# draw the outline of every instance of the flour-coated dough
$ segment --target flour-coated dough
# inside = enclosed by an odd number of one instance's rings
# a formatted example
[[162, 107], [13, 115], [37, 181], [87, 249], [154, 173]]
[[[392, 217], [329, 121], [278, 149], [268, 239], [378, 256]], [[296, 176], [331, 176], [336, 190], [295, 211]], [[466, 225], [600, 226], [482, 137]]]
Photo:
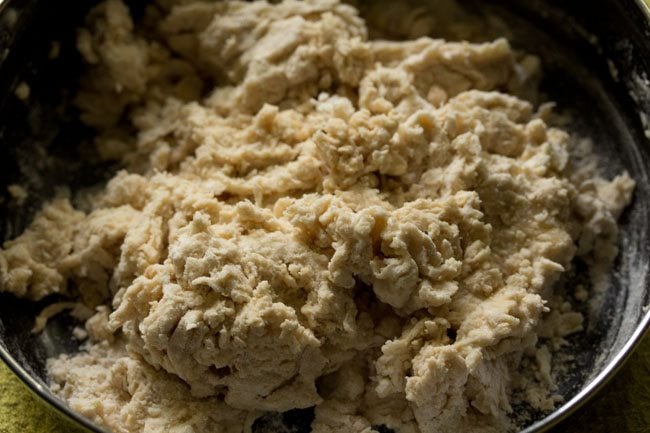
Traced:
[[[141, 29], [136, 28], [121, 0], [106, 0], [89, 14], [88, 27], [79, 33], [78, 46], [90, 68], [77, 99], [84, 121], [99, 129], [97, 144], [101, 156], [122, 160], [127, 169], [116, 174], [85, 213], [74, 209], [65, 197], [48, 202], [25, 233], [6, 244], [0, 254], [1, 289], [37, 300], [53, 292], [77, 296], [98, 311], [86, 324], [94, 343], [85, 354], [49, 360], [55, 389], [74, 409], [117, 432], [242, 432], [262, 412], [317, 406], [313, 432], [369, 432], [380, 423], [407, 433], [506, 431], [510, 428], [511, 395], [522, 356], [536, 346], [539, 321], [548, 310], [543, 297], [578, 254], [594, 266], [606, 266], [616, 256], [617, 218], [630, 199], [634, 184], [626, 173], [609, 182], [592, 174], [574, 177], [570, 134], [548, 125], [544, 113], [517, 96], [534, 90], [537, 60], [514, 54], [506, 39], [479, 44], [423, 38], [404, 42], [368, 41], [366, 25], [353, 8], [332, 0], [286, 1], [279, 4], [233, 2], [161, 1], [148, 7]], [[553, 390], [548, 388], [528, 401], [541, 407]], [[573, 318], [565, 333], [580, 330], [581, 320]], [[128, 134], [124, 118], [138, 134]]]

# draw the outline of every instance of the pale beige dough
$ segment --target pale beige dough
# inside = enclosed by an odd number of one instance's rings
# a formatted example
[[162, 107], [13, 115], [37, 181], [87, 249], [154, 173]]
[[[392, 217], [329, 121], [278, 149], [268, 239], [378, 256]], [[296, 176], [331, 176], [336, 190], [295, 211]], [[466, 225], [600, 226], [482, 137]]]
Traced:
[[[626, 173], [609, 182], [574, 166], [568, 133], [548, 125], [545, 113], [520, 97], [535, 92], [539, 61], [513, 52], [505, 38], [481, 44], [427, 38], [398, 42], [368, 40], [368, 29], [353, 7], [332, 0], [286, 1], [279, 4], [233, 2], [161, 1], [148, 7], [141, 29], [136, 27], [121, 0], [107, 0], [90, 12], [87, 28], [79, 32], [78, 46], [90, 68], [77, 99], [85, 122], [98, 128], [97, 148], [104, 158], [120, 159], [126, 166], [94, 197], [88, 213], [75, 210], [64, 196], [46, 204], [26, 232], [0, 250], [0, 288], [36, 300], [55, 292], [77, 297], [98, 312], [85, 323], [92, 342], [84, 354], [49, 360], [53, 388], [76, 410], [117, 432], [245, 432], [262, 412], [317, 406], [313, 432], [370, 432], [378, 424], [408, 433], [508, 431], [511, 427], [512, 393], [523, 380], [515, 377], [524, 357], [535, 351], [541, 319], [549, 311], [544, 298], [577, 254], [594, 266], [606, 267], [617, 254], [617, 219], [630, 200], [634, 183]], [[548, 347], [535, 357], [540, 374], [529, 380], [529, 403], [548, 411], [555, 402]], [[582, 328], [581, 316], [569, 311], [552, 312], [560, 324], [544, 332], [560, 338]]]

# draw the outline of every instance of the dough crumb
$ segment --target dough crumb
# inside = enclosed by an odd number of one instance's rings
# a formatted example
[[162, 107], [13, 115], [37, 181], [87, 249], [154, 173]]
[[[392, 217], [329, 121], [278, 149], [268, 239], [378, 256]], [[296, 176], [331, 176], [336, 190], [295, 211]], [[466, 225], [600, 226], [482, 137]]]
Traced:
[[50, 49], [48, 53], [48, 58], [52, 60], [56, 59], [59, 57], [61, 48], [61, 44], [60, 42], [55, 40], [51, 42]]
[[23, 186], [16, 184], [12, 184], [7, 187], [8, 191], [13, 200], [21, 207], [25, 202], [29, 196], [28, 192]]
[[51, 304], [44, 308], [35, 319], [35, 323], [31, 331], [33, 334], [38, 333], [45, 329], [48, 321], [55, 316], [67, 310], [72, 310], [71, 315], [79, 320], [85, 321], [85, 320], [89, 319], [92, 313], [88, 307], [78, 302], [57, 302], [52, 304]]
[[21, 101], [25, 101], [28, 100], [31, 92], [31, 88], [30, 87], [26, 82], [22, 81], [17, 85], [17, 86], [14, 92], [17, 98], [21, 100]]

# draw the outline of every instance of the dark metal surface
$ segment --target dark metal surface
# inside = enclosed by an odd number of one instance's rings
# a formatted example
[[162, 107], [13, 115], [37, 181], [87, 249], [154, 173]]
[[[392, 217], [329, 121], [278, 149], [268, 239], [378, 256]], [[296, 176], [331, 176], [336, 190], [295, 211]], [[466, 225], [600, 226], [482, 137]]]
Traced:
[[[622, 364], [649, 325], [650, 315], [642, 308], [650, 303], [649, 277], [650, 243], [648, 228], [650, 217], [650, 145], [640, 118], [640, 111], [650, 113], [650, 89], [642, 83], [650, 72], [650, 31], [645, 9], [640, 0], [587, 2], [567, 0], [527, 1], [495, 0], [481, 6], [498, 14], [513, 28], [514, 45], [541, 57], [545, 75], [542, 87], [548, 99], [553, 100], [575, 120], [570, 127], [580, 134], [592, 138], [598, 152], [606, 158], [608, 172], [616, 173], [626, 168], [637, 182], [634, 201], [622, 218], [621, 251], [610, 286], [604, 295], [604, 305], [600, 315], [588, 324], [588, 331], [571, 338], [570, 352], [577, 357], [574, 365], [559, 383], [561, 393], [566, 397], [566, 403], [551, 414], [531, 421], [524, 431], [528, 433], [545, 431], [555, 425], [598, 391]], [[88, 139], [91, 133], [77, 122], [77, 114], [70, 104], [81, 65], [74, 45], [75, 31], [91, 2], [72, 0], [63, 2], [28, 0], [0, 1], [0, 152], [0, 195], [5, 194], [5, 202], [0, 207], [0, 239], [8, 239], [20, 233], [44, 199], [52, 196], [59, 185], [70, 185], [72, 190], [105, 181], [114, 168], [95, 163]], [[0, 294], [0, 356], [33, 391], [73, 419], [95, 432], [103, 431], [70, 410], [48, 391], [44, 362], [48, 357], [79, 350], [71, 335], [72, 321], [64, 316], [52, 321], [41, 335], [30, 334], [34, 315], [51, 300], [36, 304]], [[30, 197], [26, 206], [14, 206], [6, 194], [6, 185], [19, 181], [28, 186]], [[293, 424], [296, 432], [306, 430], [300, 420], [311, 416], [309, 411], [297, 411], [284, 416], [285, 424]], [[31, 93], [28, 103], [16, 99], [12, 91], [23, 80], [30, 85]], [[48, 57], [53, 40], [60, 42], [61, 54], [56, 60]], [[263, 431], [271, 420], [256, 422], [256, 430]], [[10, 9], [16, 9], [15, 19], [7, 19]]]

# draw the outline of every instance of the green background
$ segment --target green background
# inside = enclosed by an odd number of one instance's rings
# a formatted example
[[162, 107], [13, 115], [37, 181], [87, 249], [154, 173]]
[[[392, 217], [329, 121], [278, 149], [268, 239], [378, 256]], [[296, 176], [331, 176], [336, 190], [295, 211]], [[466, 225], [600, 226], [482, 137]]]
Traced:
[[[600, 433], [620, 432], [643, 433], [650, 432], [650, 335], [648, 335], [618, 375], [590, 402], [553, 432]], [[74, 427], [60, 418], [55, 411], [32, 395], [4, 364], [0, 363], [0, 433], [77, 433], [83, 430]]]

